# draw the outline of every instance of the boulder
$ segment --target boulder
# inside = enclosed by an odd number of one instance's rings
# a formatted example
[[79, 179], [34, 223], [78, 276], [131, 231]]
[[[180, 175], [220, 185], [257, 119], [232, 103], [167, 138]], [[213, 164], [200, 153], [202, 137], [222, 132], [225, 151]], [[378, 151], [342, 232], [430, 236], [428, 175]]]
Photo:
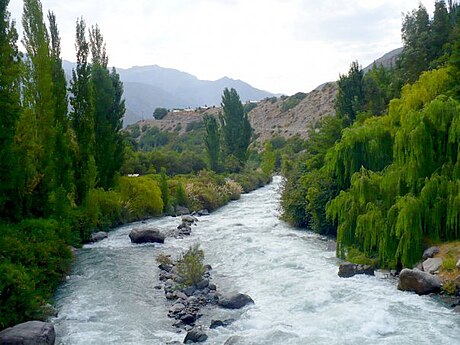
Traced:
[[197, 211], [197, 215], [200, 216], [205, 216], [209, 215], [209, 211], [206, 209], [201, 210]]
[[441, 287], [441, 283], [438, 277], [422, 271], [415, 269], [408, 269], [406, 268], [401, 271], [399, 276], [398, 289], [405, 291], [410, 291], [415, 292], [420, 295], [423, 295], [435, 292], [439, 292]]
[[97, 242], [102, 240], [108, 237], [108, 233], [103, 231], [99, 231], [99, 232], [92, 233], [90, 237], [90, 241], [93, 242]]
[[425, 250], [422, 256], [423, 259], [425, 260], [429, 258], [431, 258], [435, 255], [439, 253], [440, 250], [439, 247], [434, 246]]
[[225, 327], [229, 325], [235, 321], [234, 319], [228, 319], [224, 320], [212, 320], [210, 325], [210, 329], [214, 329], [220, 327]]
[[218, 305], [223, 308], [230, 309], [239, 309], [247, 305], [252, 303], [253, 304], [254, 302], [251, 297], [245, 294], [239, 293], [235, 293], [237, 294], [233, 294], [219, 297]]
[[183, 223], [193, 223], [199, 220], [193, 216], [189, 215], [183, 215], [181, 219]]
[[460, 305], [458, 305], [453, 308], [453, 312], [456, 313], [460, 314]]
[[0, 344], [16, 345], [53, 345], [55, 342], [55, 332], [54, 327], [51, 323], [38, 321], [29, 321], [6, 329], [0, 332]]
[[207, 340], [208, 336], [202, 330], [198, 329], [191, 329], [187, 334], [184, 340], [184, 344], [194, 343], [203, 342]]
[[422, 263], [422, 267], [424, 272], [433, 273], [438, 270], [441, 266], [443, 261], [441, 258], [428, 258]]
[[456, 265], [457, 268], [460, 268], [460, 259], [459, 259]]
[[357, 274], [374, 275], [374, 269], [369, 265], [354, 264], [349, 262], [345, 262], [339, 266], [338, 276], [344, 278], [352, 277], [353, 276]]
[[140, 244], [143, 243], [164, 243], [165, 237], [158, 229], [134, 229], [130, 232], [129, 236], [131, 240], [132, 243]]
[[183, 323], [187, 325], [191, 325], [196, 321], [196, 317], [194, 315], [190, 314], [184, 314], [180, 319]]

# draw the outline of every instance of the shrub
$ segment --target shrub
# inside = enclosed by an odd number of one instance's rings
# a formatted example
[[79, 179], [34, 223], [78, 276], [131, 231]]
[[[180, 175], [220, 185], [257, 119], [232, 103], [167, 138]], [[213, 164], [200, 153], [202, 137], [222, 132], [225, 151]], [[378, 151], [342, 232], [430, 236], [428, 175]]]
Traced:
[[121, 177], [117, 187], [121, 198], [123, 218], [126, 221], [132, 221], [137, 220], [151, 216], [160, 215], [163, 208], [163, 202], [161, 198], [161, 191], [156, 181], [148, 177]]
[[198, 284], [203, 278], [205, 272], [205, 268], [203, 264], [204, 254], [203, 250], [200, 249], [198, 244], [195, 244], [188, 249], [177, 262], [178, 275], [181, 282], [186, 286], [190, 286]]
[[91, 189], [86, 200], [85, 211], [88, 217], [88, 219], [92, 227], [105, 230], [112, 226], [119, 224], [122, 220], [121, 211], [121, 204], [120, 195], [114, 191], [106, 191], [102, 189]]
[[297, 106], [306, 96], [306, 94], [301, 92], [299, 92], [294, 95], [289, 97], [288, 98], [283, 100], [283, 103], [281, 107], [281, 111], [284, 112], [285, 112]]
[[157, 109], [156, 107], [153, 113], [153, 117], [156, 119], [162, 119], [168, 114], [168, 110], [165, 108], [158, 107]]
[[173, 261], [171, 259], [170, 255], [167, 255], [163, 253], [159, 253], [156, 258], [156, 262], [161, 265], [173, 265]]

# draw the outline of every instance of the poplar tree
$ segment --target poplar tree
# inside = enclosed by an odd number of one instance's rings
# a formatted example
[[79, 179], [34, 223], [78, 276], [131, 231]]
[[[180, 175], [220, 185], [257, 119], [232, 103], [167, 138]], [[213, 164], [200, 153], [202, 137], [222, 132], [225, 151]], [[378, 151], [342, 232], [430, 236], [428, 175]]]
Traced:
[[216, 117], [209, 115], [205, 115], [203, 119], [205, 126], [206, 131], [204, 140], [206, 148], [206, 152], [208, 157], [209, 167], [212, 170], [217, 172], [219, 169], [220, 144], [220, 139], [219, 126]]
[[248, 149], [253, 131], [237, 91], [233, 88], [229, 89], [225, 87], [222, 97], [222, 113], [220, 118], [223, 148], [226, 157], [233, 156], [238, 159], [240, 163], [244, 163], [247, 158], [247, 149]]
[[352, 62], [348, 74], [339, 76], [338, 85], [338, 91], [335, 105], [335, 109], [338, 117], [342, 119], [346, 119], [348, 123], [352, 123], [355, 119], [358, 113], [362, 111], [365, 102], [364, 85], [364, 74], [357, 61]]
[[25, 180], [23, 182], [26, 188], [23, 192], [28, 200], [26, 210], [40, 216], [49, 212], [47, 205], [52, 192], [55, 188], [55, 169], [54, 165], [55, 151], [55, 139], [56, 135], [55, 120], [56, 98], [54, 94], [53, 71], [53, 65], [50, 53], [50, 44], [49, 35], [44, 21], [41, 3], [37, 0], [24, 0], [23, 22], [24, 34], [23, 44], [27, 53], [27, 73], [24, 82], [24, 101], [26, 109], [22, 119], [23, 127], [28, 127], [33, 132], [23, 148], [28, 151], [27, 155], [28, 173], [24, 175]]
[[13, 218], [17, 216], [17, 208], [15, 176], [14, 176], [17, 165], [14, 152], [14, 136], [21, 109], [20, 106], [20, 93], [19, 88], [21, 56], [18, 50], [17, 43], [18, 35], [16, 31], [14, 21], [10, 21], [10, 14], [7, 9], [10, 0], [0, 0], [0, 174], [2, 178], [0, 185], [0, 218]]
[[123, 157], [123, 143], [120, 132], [122, 125], [122, 120], [125, 111], [124, 100], [122, 99], [123, 91], [123, 86], [115, 69], [110, 72], [107, 67], [108, 63], [108, 59], [105, 42], [98, 26], [96, 25], [90, 29], [90, 45], [92, 57], [92, 62], [91, 77], [94, 93], [95, 125], [95, 158], [98, 174], [98, 186], [105, 188], [111, 188], [114, 184], [114, 178], [121, 168]]
[[72, 112], [70, 113], [71, 125], [75, 133], [76, 141], [78, 147], [74, 165], [77, 203], [81, 203], [84, 200], [89, 190], [95, 187], [96, 183], [97, 173], [94, 155], [95, 146], [94, 117], [94, 94], [91, 79], [91, 68], [88, 62], [89, 44], [86, 38], [86, 24], [82, 18], [77, 20], [76, 27], [76, 41], [75, 45], [77, 53], [77, 66], [72, 72], [72, 77], [70, 89], [72, 94], [70, 101], [72, 108]]

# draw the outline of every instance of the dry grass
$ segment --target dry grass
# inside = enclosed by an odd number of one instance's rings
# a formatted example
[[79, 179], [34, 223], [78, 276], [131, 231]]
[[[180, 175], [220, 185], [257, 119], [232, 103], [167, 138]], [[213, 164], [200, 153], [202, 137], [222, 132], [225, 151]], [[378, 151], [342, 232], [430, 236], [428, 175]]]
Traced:
[[443, 282], [450, 281], [454, 280], [460, 276], [460, 269], [455, 266], [460, 258], [460, 241], [456, 241], [447, 243], [438, 245], [440, 251], [435, 257], [443, 258], [443, 264], [439, 272], [439, 276]]

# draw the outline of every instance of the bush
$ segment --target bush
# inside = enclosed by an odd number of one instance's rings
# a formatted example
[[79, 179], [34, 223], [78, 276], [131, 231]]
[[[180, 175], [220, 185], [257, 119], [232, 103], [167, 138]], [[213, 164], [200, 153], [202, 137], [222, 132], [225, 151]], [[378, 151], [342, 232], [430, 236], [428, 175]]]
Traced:
[[198, 244], [195, 244], [188, 249], [177, 262], [178, 275], [181, 282], [186, 286], [190, 286], [198, 284], [203, 278], [205, 272], [205, 268], [203, 264], [204, 256], [204, 252], [200, 249]]
[[153, 117], [156, 119], [162, 119], [168, 114], [168, 110], [165, 108], [164, 108], [158, 107], [160, 108], [156, 108], [153, 113]]
[[285, 98], [281, 107], [281, 111], [284, 112], [285, 112], [295, 107], [305, 98], [307, 94], [300, 92], [299, 92], [294, 95], [289, 97], [286, 100]]
[[146, 177], [120, 177], [117, 188], [120, 194], [122, 206], [123, 219], [128, 222], [145, 218], [152, 216], [160, 215], [163, 209], [163, 202], [161, 198], [161, 191], [157, 183], [152, 178]]
[[120, 195], [114, 191], [106, 191], [101, 188], [99, 189], [93, 189], [89, 191], [88, 196], [86, 200], [85, 211], [88, 217], [88, 219], [92, 228], [97, 228], [102, 230], [106, 230], [110, 227], [120, 224], [122, 221], [122, 216]]

